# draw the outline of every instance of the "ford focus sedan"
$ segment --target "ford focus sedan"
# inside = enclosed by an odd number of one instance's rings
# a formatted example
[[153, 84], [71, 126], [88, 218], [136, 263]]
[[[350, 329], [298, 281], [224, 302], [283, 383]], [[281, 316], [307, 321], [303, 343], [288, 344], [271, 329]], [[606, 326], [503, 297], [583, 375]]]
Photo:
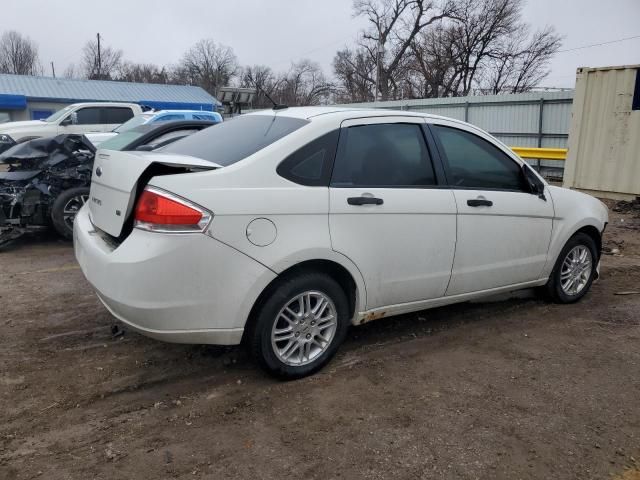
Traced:
[[245, 343], [258, 361], [272, 374], [289, 379], [316, 372], [334, 356], [350, 325], [523, 288], [542, 287], [555, 302], [571, 303], [584, 296], [597, 276], [603, 232], [608, 220], [606, 206], [591, 196], [549, 185], [504, 144], [470, 124], [437, 116], [400, 112], [317, 107], [283, 109], [244, 115], [171, 144], [160, 152], [97, 151], [89, 202], [75, 218], [75, 254], [85, 275], [108, 310], [118, 319], [144, 335], [171, 342], [230, 345]]

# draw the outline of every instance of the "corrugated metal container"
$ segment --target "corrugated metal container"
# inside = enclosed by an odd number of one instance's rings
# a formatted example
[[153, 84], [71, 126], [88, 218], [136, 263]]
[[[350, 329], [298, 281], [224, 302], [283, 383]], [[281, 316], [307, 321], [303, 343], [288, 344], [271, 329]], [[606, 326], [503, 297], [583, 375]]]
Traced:
[[572, 119], [569, 140], [569, 149], [563, 183], [565, 187], [581, 189], [602, 197], [615, 198], [629, 198], [640, 194], [640, 65], [628, 66], [578, 69]]

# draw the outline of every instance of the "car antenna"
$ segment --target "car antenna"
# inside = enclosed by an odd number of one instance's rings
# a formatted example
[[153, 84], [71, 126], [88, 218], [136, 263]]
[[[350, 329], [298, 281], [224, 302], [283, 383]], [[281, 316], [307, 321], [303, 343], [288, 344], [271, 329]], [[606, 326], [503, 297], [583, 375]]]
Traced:
[[254, 82], [256, 89], [261, 91], [273, 105], [273, 109], [274, 111], [286, 109], [288, 108], [288, 106], [283, 104], [279, 104], [274, 101], [271, 97], [262, 87], [257, 84], [257, 82]]

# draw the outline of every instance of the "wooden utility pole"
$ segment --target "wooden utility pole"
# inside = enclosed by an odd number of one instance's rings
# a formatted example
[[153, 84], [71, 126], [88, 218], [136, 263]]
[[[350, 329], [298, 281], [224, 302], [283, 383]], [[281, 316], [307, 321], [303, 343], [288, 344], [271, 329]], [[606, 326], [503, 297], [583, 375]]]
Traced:
[[55, 72], [54, 63], [55, 62], [51, 61], [51, 65], [52, 75], [54, 79], [56, 77]]
[[98, 66], [97, 73], [97, 79], [101, 79], [102, 74], [101, 73], [101, 50], [100, 39], [100, 35], [101, 34], [97, 33], [97, 62]]

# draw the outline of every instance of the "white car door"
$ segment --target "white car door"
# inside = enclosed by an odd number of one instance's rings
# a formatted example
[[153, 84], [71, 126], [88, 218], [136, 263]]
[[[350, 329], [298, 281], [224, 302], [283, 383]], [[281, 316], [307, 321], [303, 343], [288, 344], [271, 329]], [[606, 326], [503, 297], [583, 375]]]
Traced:
[[456, 207], [452, 191], [443, 186], [442, 168], [432, 162], [424, 118], [418, 117], [379, 117], [343, 121], [330, 187], [329, 222], [332, 248], [351, 259], [361, 271], [366, 284], [367, 310], [382, 307], [442, 297], [449, 281], [455, 246], [456, 226]]
[[532, 194], [525, 181], [521, 166], [518, 162], [495, 144], [483, 133], [464, 129], [455, 124], [442, 121], [430, 125], [450, 185], [453, 190], [458, 208], [456, 253], [447, 295], [461, 294], [526, 283], [538, 280], [546, 263], [552, 228], [554, 209], [549, 195]]

